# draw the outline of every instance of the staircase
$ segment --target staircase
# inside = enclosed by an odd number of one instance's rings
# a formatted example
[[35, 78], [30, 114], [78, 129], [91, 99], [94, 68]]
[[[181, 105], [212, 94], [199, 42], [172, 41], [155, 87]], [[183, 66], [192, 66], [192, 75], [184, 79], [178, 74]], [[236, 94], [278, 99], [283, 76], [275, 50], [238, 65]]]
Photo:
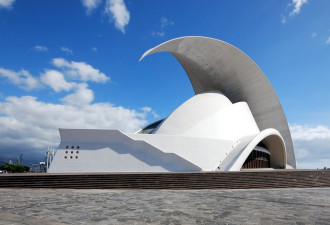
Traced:
[[0, 175], [0, 188], [59, 188], [82, 189], [249, 189], [253, 188], [257, 189], [272, 188], [300, 188], [323, 187], [330, 187], [330, 170], [260, 170], [246, 171], [238, 172], [213, 172], [191, 173], [96, 173], [56, 174], [4, 174]]

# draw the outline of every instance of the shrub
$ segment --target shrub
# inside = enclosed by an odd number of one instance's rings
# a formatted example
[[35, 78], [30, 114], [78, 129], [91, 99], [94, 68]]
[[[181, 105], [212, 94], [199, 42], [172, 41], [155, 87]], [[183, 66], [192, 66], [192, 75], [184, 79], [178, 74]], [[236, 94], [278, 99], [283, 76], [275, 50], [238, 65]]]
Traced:
[[22, 165], [15, 164], [11, 164], [7, 163], [5, 164], [0, 166], [0, 170], [5, 170], [10, 173], [19, 173], [28, 172], [30, 171], [30, 167]]

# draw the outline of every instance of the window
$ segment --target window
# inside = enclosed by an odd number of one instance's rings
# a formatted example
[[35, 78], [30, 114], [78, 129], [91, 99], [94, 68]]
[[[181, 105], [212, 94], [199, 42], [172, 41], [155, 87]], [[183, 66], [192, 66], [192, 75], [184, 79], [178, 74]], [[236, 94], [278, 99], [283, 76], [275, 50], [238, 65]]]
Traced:
[[143, 134], [150, 134], [165, 120], [163, 119], [160, 120], [150, 124], [144, 128], [139, 131], [138, 133]]

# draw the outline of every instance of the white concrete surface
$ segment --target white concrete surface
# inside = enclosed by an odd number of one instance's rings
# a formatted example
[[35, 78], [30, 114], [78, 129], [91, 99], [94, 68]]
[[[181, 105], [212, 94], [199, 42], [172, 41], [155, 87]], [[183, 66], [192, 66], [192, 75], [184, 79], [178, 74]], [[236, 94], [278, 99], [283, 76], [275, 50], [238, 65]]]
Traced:
[[196, 95], [188, 100], [179, 107], [167, 118], [166, 118], [155, 132], [157, 134], [179, 135], [192, 137], [221, 139], [228, 140], [233, 140], [235, 141], [245, 136], [255, 135], [259, 133], [258, 127], [248, 106], [245, 102], [241, 102], [234, 104], [231, 103], [227, 97], [220, 93], [215, 92], [211, 93], [204, 93]]
[[290, 133], [285, 116], [279, 101], [273, 89], [267, 79], [259, 68], [251, 59], [238, 49], [222, 41], [201, 37], [184, 37], [169, 41], [146, 52], [142, 58], [149, 54], [162, 51], [169, 51], [177, 58], [187, 72], [195, 91], [196, 95], [185, 102], [170, 115], [150, 134], [124, 134], [117, 130], [81, 129], [60, 129], [61, 143], [48, 172], [171, 172], [196, 171], [239, 171], [247, 158], [252, 151], [258, 149], [257, 145], [261, 142], [270, 153], [270, 167], [275, 168], [295, 168], [295, 160]]
[[287, 158], [287, 163], [294, 168], [296, 167], [294, 151], [291, 136], [285, 115], [279, 100], [269, 81], [259, 67], [244, 53], [235, 47], [225, 42], [215, 39], [204, 37], [183, 37], [170, 40], [151, 49], [144, 53], [140, 60], [148, 55], [159, 52], [169, 52], [179, 61], [186, 72], [190, 80], [196, 94], [214, 91], [221, 91], [232, 103], [242, 102], [246, 102], [250, 108], [254, 118], [260, 130], [271, 128], [278, 130], [285, 141]]
[[202, 171], [199, 167], [175, 154], [165, 152], [158, 149], [144, 141], [134, 140], [122, 133], [116, 130], [81, 129], [60, 129], [61, 138], [61, 142], [48, 171], [49, 173], [68, 172], [150, 172], [189, 171]]

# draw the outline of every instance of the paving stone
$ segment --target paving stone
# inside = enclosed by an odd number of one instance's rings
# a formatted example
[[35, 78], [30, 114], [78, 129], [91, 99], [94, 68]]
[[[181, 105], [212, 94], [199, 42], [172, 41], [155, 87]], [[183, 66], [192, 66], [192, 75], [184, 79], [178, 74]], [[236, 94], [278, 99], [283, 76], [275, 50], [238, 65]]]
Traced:
[[330, 188], [281, 189], [218, 190], [101, 190], [91, 189], [87, 190], [63, 189], [0, 189], [0, 224], [82, 224], [139, 224], [330, 224]]

